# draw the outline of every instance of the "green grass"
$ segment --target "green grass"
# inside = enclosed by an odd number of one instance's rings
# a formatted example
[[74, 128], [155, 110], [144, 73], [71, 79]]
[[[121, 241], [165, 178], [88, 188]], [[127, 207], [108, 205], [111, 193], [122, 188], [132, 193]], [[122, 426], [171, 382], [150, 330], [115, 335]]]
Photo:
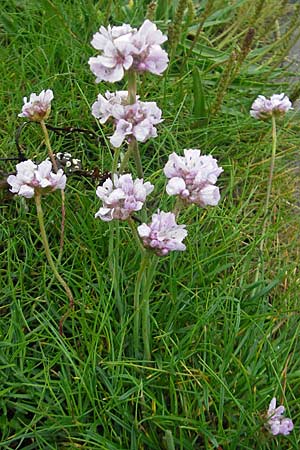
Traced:
[[[249, 116], [250, 105], [258, 94], [291, 93], [293, 76], [278, 59], [284, 48], [270, 14], [279, 18], [281, 2], [268, 1], [254, 21], [256, 2], [244, 1], [231, 2], [215, 1], [205, 22], [201, 36], [189, 57], [185, 59], [203, 10], [202, 2], [194, 2], [198, 17], [189, 23], [185, 14], [179, 42], [167, 73], [161, 78], [148, 75], [142, 79], [138, 91], [143, 99], [156, 101], [163, 111], [164, 122], [159, 126], [158, 137], [140, 146], [146, 178], [156, 186], [148, 204], [151, 213], [158, 208], [171, 210], [174, 200], [162, 194], [165, 184], [162, 168], [171, 152], [182, 153], [182, 148], [198, 148], [215, 156], [225, 170], [218, 183], [223, 197], [218, 207], [205, 209], [190, 207], [181, 213], [180, 221], [188, 227], [187, 251], [160, 258], [151, 288], [152, 363], [134, 358], [132, 345], [133, 295], [140, 259], [128, 225], [122, 222], [116, 232], [114, 260], [109, 255], [110, 224], [93, 219], [100, 203], [95, 194], [96, 182], [69, 176], [66, 192], [66, 238], [60, 271], [71, 287], [77, 306], [64, 323], [64, 336], [59, 336], [58, 323], [67, 306], [65, 293], [52, 275], [41, 243], [34, 202], [11, 196], [2, 189], [0, 240], [1, 264], [0, 293], [0, 423], [1, 449], [22, 449], [193, 450], [209, 448], [224, 449], [299, 449], [299, 427], [300, 372], [299, 365], [299, 208], [296, 192], [299, 187], [299, 113], [294, 111], [278, 124], [278, 148], [270, 207], [271, 213], [264, 254], [259, 254], [271, 151], [271, 124], [257, 122]], [[99, 128], [89, 110], [98, 93], [116, 87], [108, 84], [96, 85], [86, 61], [95, 54], [90, 44], [92, 34], [104, 23], [141, 25], [146, 13], [146, 1], [139, 0], [131, 8], [127, 2], [4, 0], [1, 12], [0, 158], [17, 155], [14, 139], [16, 130], [22, 122], [17, 116], [21, 109], [23, 96], [49, 88], [55, 92], [49, 124], [62, 127], [71, 126], [92, 129], [99, 134], [99, 143], [81, 134], [62, 136], [49, 132], [54, 151], [70, 151], [74, 157], [81, 159], [85, 168], [109, 169], [112, 161], [108, 138], [112, 134], [109, 124]], [[218, 115], [210, 115], [222, 73], [233, 47], [238, 48], [248, 25], [257, 29], [253, 47], [226, 91]], [[296, 429], [288, 436], [272, 437], [264, 426], [266, 412], [271, 398], [276, 395], [287, 409], [287, 416], [293, 419]], [[60, 232], [60, 194], [55, 193], [43, 198], [46, 228], [53, 255], [58, 256]], [[28, 157], [43, 160], [47, 154], [39, 127], [33, 123], [23, 131], [20, 141]], [[160, 0], [155, 18], [159, 28], [167, 32], [168, 20], [173, 21], [176, 3]], [[0, 161], [0, 175], [14, 170], [14, 163]], [[258, 262], [263, 270], [258, 282], [254, 283]], [[117, 306], [118, 297], [122, 302], [125, 311], [120, 318]], [[199, 91], [204, 101], [201, 112], [194, 102], [199, 100]], [[112, 283], [112, 264], [119, 283]], [[201, 84], [194, 74], [199, 69]]]

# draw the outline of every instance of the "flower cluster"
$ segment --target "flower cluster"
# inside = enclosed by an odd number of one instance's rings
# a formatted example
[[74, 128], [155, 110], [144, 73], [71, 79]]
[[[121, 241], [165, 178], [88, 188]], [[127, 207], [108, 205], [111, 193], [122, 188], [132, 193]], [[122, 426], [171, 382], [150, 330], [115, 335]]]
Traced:
[[292, 109], [292, 104], [288, 97], [283, 93], [279, 94], [273, 94], [269, 99], [262, 95], [259, 95], [257, 99], [253, 103], [251, 107], [250, 114], [253, 118], [261, 120], [266, 120], [272, 116], [272, 115], [277, 116], [283, 116], [288, 110]]
[[268, 409], [267, 416], [268, 420], [267, 425], [271, 433], [276, 436], [280, 434], [284, 435], [288, 435], [292, 431], [294, 426], [292, 420], [283, 416], [285, 410], [284, 406], [280, 405], [280, 406], [276, 408], [276, 398], [274, 397], [271, 401]]
[[178, 225], [176, 222], [175, 213], [159, 211], [157, 214], [153, 214], [151, 223], [148, 225], [144, 223], [137, 228], [139, 236], [140, 236], [143, 242], [144, 246], [154, 250], [160, 256], [165, 256], [171, 251], [178, 250], [183, 251], [187, 248], [182, 242], [187, 235], [187, 231], [185, 229], [186, 225]]
[[219, 175], [223, 172], [222, 168], [218, 166], [217, 161], [210, 155], [200, 155], [200, 150], [194, 149], [185, 149], [183, 158], [175, 153], [171, 154], [164, 168], [164, 173], [169, 180], [167, 185], [166, 190], [169, 195], [177, 195], [187, 203], [193, 203], [203, 207], [207, 205], [216, 206], [220, 199], [219, 189], [215, 184]]
[[93, 116], [99, 119], [100, 123], [105, 123], [111, 116], [115, 121], [116, 126], [114, 134], [110, 138], [111, 144], [116, 147], [120, 147], [123, 142], [127, 137], [128, 142], [133, 136], [137, 141], [144, 142], [150, 138], [157, 136], [157, 131], [154, 125], [162, 122], [161, 115], [161, 111], [157, 106], [155, 102], [143, 102], [138, 100], [133, 104], [127, 104], [128, 96], [128, 91], [118, 91], [115, 93], [106, 92], [105, 97], [99, 94], [97, 100], [92, 106], [92, 112]]
[[47, 119], [50, 113], [51, 109], [51, 102], [54, 97], [52, 89], [47, 89], [46, 91], [44, 90], [38, 95], [34, 93], [30, 94], [29, 102], [26, 97], [23, 98], [24, 104], [22, 108], [22, 112], [17, 116], [24, 117], [36, 122], [40, 122]]
[[57, 173], [52, 172], [52, 164], [48, 159], [37, 165], [30, 160], [26, 160], [16, 165], [17, 172], [16, 175], [12, 175], [8, 176], [7, 181], [11, 187], [10, 191], [26, 198], [32, 198], [37, 191], [45, 193], [59, 189], [64, 190], [66, 183], [66, 176], [61, 168]]
[[91, 57], [89, 60], [90, 69], [96, 76], [96, 82], [105, 81], [114, 82], [119, 81], [123, 78], [125, 71], [132, 70], [139, 72], [143, 72], [147, 71], [159, 75], [163, 73], [167, 66], [168, 62], [168, 54], [161, 48], [161, 44], [165, 42], [167, 38], [161, 31], [157, 29], [156, 25], [148, 20], [146, 20], [138, 30], [127, 24], [121, 26], [105, 27], [101, 26], [99, 30], [92, 38], [91, 45], [102, 53], [96, 57]]
[[142, 179], [133, 180], [131, 174], [126, 174], [119, 176], [115, 174], [113, 176], [113, 180], [109, 178], [105, 181], [103, 185], [98, 187], [96, 193], [98, 197], [102, 200], [103, 205], [95, 215], [95, 217], [99, 217], [104, 221], [110, 221], [114, 219], [124, 220], [128, 219], [132, 212], [141, 210], [148, 194], [149, 194], [153, 191], [154, 187], [149, 181], [144, 183]]

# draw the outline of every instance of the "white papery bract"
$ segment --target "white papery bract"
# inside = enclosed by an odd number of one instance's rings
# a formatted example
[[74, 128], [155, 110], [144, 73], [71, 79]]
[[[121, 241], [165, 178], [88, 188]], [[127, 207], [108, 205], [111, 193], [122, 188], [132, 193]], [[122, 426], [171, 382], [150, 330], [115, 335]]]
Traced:
[[162, 122], [161, 116], [162, 112], [157, 106], [155, 102], [142, 102], [138, 100], [133, 104], [127, 104], [128, 100], [128, 91], [118, 91], [115, 93], [106, 92], [105, 97], [99, 94], [97, 100], [92, 106], [92, 114], [99, 119], [100, 123], [105, 123], [110, 117], [114, 119], [115, 125], [115, 131], [109, 140], [114, 147], [120, 147], [126, 138], [129, 142], [133, 136], [137, 141], [144, 142], [150, 138], [157, 136], [157, 131], [154, 125]]
[[43, 193], [47, 193], [59, 189], [64, 189], [66, 184], [66, 176], [61, 168], [56, 173], [52, 172], [52, 161], [46, 160], [37, 165], [30, 160], [26, 160], [16, 165], [17, 175], [10, 175], [7, 179], [8, 184], [11, 186], [10, 190], [11, 192], [27, 198], [32, 198], [36, 192]]
[[293, 430], [294, 426], [292, 420], [283, 416], [285, 410], [284, 406], [280, 405], [280, 406], [276, 408], [276, 398], [274, 397], [271, 401], [268, 409], [267, 416], [268, 420], [267, 421], [267, 426], [272, 434], [276, 436], [280, 434], [284, 435], [288, 435]]
[[[93, 103], [92, 108], [92, 115], [99, 120], [101, 124], [105, 123], [110, 117], [114, 117], [118, 110], [117, 105], [126, 105], [128, 101], [128, 91], [117, 91], [113, 93], [106, 91], [105, 96], [98, 94], [97, 101]], [[115, 109], [117, 110], [114, 114]]]
[[141, 210], [148, 194], [149, 194], [153, 191], [154, 187], [150, 182], [143, 182], [143, 179], [139, 179], [133, 180], [131, 174], [124, 174], [119, 176], [114, 174], [112, 179], [107, 179], [102, 186], [99, 186], [96, 191], [97, 196], [102, 200], [103, 205], [95, 215], [96, 219], [98, 217], [104, 221], [110, 221], [114, 219], [124, 220], [128, 219], [133, 212]]
[[179, 156], [175, 153], [171, 154], [164, 168], [164, 173], [169, 180], [166, 189], [168, 195], [178, 195], [185, 203], [193, 203], [203, 207], [207, 205], [213, 206], [217, 205], [220, 199], [219, 189], [215, 184], [219, 175], [223, 172], [222, 168], [218, 166], [217, 161], [210, 155], [201, 155], [199, 149], [184, 149], [184, 156]]
[[139, 72], [149, 71], [154, 74], [160, 75], [166, 69], [168, 62], [168, 54], [159, 46], [168, 39], [151, 21], [146, 20], [138, 31], [127, 24], [111, 27], [110, 25], [106, 28], [101, 26], [98, 32], [94, 34], [91, 44], [95, 49], [101, 51], [100, 55], [89, 59], [90, 70], [96, 75], [96, 82], [105, 81], [113, 82], [120, 81], [124, 76], [125, 71], [132, 69]]
[[269, 119], [272, 115], [277, 116], [283, 116], [288, 110], [293, 109], [292, 104], [288, 97], [283, 93], [279, 94], [275, 94], [268, 98], [264, 97], [263, 95], [259, 95], [253, 103], [251, 107], [250, 114], [253, 118], [260, 120], [265, 120]]
[[54, 97], [52, 89], [47, 89], [46, 91], [44, 90], [38, 95], [34, 93], [30, 94], [29, 102], [26, 97], [23, 98], [24, 104], [22, 108], [22, 112], [17, 116], [24, 117], [36, 122], [40, 122], [47, 119], [50, 113], [51, 109], [51, 102]]
[[139, 236], [141, 237], [144, 246], [154, 250], [157, 255], [161, 256], [165, 256], [171, 251], [183, 251], [187, 248], [182, 242], [187, 235], [186, 226], [177, 224], [175, 214], [170, 212], [157, 211], [159, 213], [153, 214], [151, 223], [147, 225], [144, 223], [137, 228]]

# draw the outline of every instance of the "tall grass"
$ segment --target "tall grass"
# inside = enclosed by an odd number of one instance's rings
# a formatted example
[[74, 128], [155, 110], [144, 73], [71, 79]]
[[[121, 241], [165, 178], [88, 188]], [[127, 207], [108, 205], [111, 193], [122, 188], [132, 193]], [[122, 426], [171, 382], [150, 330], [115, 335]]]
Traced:
[[[272, 141], [270, 124], [254, 121], [249, 115], [250, 105], [258, 94], [292, 93], [292, 73], [283, 65], [286, 52], [294, 35], [295, 17], [280, 34], [283, 15], [294, 8], [283, 1], [194, 2], [194, 18], [188, 1], [181, 15], [176, 9], [177, 2], [158, 0], [152, 8], [153, 19], [165, 33], [170, 26], [179, 29], [167, 74], [160, 78], [149, 75], [141, 82], [140, 96], [156, 101], [163, 111], [164, 121], [156, 138], [142, 145], [142, 160], [146, 178], [157, 185], [151, 200], [153, 209], [171, 207], [173, 199], [159, 196], [165, 187], [161, 169], [172, 151], [182, 154], [183, 148], [200, 148], [204, 154], [213, 154], [225, 170], [220, 179], [222, 199], [218, 207], [202, 210], [187, 207], [181, 220], [188, 225], [187, 251], [159, 259], [150, 294], [153, 364], [147, 364], [133, 355], [132, 336], [134, 283], [139, 266], [139, 258], [129, 228], [121, 222], [117, 230], [118, 250], [112, 262], [109, 250], [109, 226], [93, 218], [100, 205], [95, 195], [96, 181], [70, 175], [66, 192], [65, 246], [60, 271], [74, 293], [75, 309], [64, 325], [64, 336], [59, 335], [58, 323], [67, 306], [66, 295], [49, 270], [40, 241], [34, 202], [11, 197], [5, 190], [1, 190], [0, 364], [1, 388], [0, 394], [1, 449], [174, 449], [187, 450], [207, 448], [242, 449], [299, 449], [299, 414], [300, 376], [298, 359], [299, 349], [299, 207], [295, 194], [298, 184], [299, 115], [296, 109], [278, 124], [278, 147], [270, 202], [271, 220], [265, 238], [262, 232]], [[100, 128], [91, 115], [90, 108], [98, 93], [110, 88], [108, 84], [95, 85], [86, 60], [94, 53], [89, 41], [101, 24], [129, 23], [139, 27], [147, 13], [147, 1], [101, 1], [3, 0], [1, 14], [1, 133], [0, 158], [18, 155], [13, 136], [21, 122], [18, 118], [23, 96], [49, 88], [54, 91], [50, 124], [54, 126], [88, 128], [98, 133], [98, 141], [81, 133], [58, 134], [49, 132], [54, 152], [68, 151], [81, 160], [85, 169], [110, 170], [113, 156], [107, 138], [111, 130], [105, 125]], [[288, 436], [272, 437], [264, 425], [267, 408], [273, 395], [284, 404], [296, 430]], [[60, 244], [60, 194], [54, 193], [45, 200], [45, 224], [53, 253], [58, 255]], [[23, 130], [20, 142], [27, 157], [43, 160], [48, 155], [39, 127], [32, 125]], [[1, 177], [14, 170], [14, 162], [0, 161]], [[246, 53], [242, 55], [245, 38], [250, 27], [256, 31]], [[256, 267], [260, 261], [262, 269], [260, 278], [255, 282]], [[259, 250], [262, 238], [266, 240], [263, 255]], [[118, 282], [111, 278], [112, 263]], [[121, 298], [124, 313], [116, 306]]]

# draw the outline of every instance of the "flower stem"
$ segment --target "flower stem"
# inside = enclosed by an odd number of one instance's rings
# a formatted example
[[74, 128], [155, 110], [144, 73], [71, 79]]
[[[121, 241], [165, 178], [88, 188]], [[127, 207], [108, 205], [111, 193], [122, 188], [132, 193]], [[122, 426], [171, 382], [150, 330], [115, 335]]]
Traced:
[[149, 260], [147, 273], [144, 278], [144, 283], [143, 296], [141, 305], [142, 317], [142, 330], [144, 350], [144, 360], [149, 361], [151, 360], [152, 338], [151, 330], [150, 313], [149, 301], [150, 293], [151, 288], [157, 264], [159, 259], [156, 257], [153, 258], [155, 259]]
[[[269, 214], [268, 216], [269, 206], [272, 187], [273, 175], [274, 171], [276, 154], [277, 140], [276, 123], [276, 119], [274, 115], [272, 115], [272, 150], [270, 167], [266, 199], [264, 210], [264, 220], [262, 230], [262, 237], [259, 248], [261, 259], [263, 253], [265, 242], [265, 235], [268, 225]], [[261, 265], [261, 261], [257, 266], [255, 281], [256, 282], [258, 281]]]
[[113, 161], [111, 173], [113, 174], [117, 173], [118, 163], [120, 155], [121, 148], [119, 147], [120, 148], [115, 148], [114, 152], [114, 156]]
[[[134, 159], [136, 167], [138, 178], [144, 178], [140, 154], [137, 141], [133, 136], [128, 146], [127, 154], [128, 154], [126, 164], [130, 156], [132, 155]], [[128, 101], [130, 105], [136, 103], [136, 72], [133, 70], [128, 70]]]
[[44, 135], [45, 143], [47, 148], [48, 154], [53, 166], [54, 171], [57, 172], [58, 168], [57, 164], [51, 145], [47, 128], [43, 119], [40, 123]]
[[128, 101], [130, 105], [135, 103], [136, 101], [136, 74], [134, 70], [129, 70], [128, 73]]
[[273, 175], [275, 163], [276, 151], [277, 141], [276, 124], [276, 120], [274, 115], [272, 115], [272, 151], [270, 169], [268, 184], [267, 190], [267, 194], [265, 208], [265, 215], [269, 214], [268, 213], [269, 203], [272, 185]]
[[134, 316], [133, 339], [133, 344], [135, 357], [139, 359], [140, 337], [140, 311], [141, 307], [140, 303], [140, 299], [142, 288], [142, 282], [145, 270], [147, 266], [148, 262], [148, 254], [144, 254], [141, 260], [140, 268], [139, 269], [136, 280], [134, 294]]
[[[45, 229], [44, 221], [44, 217], [41, 202], [41, 194], [36, 191], [35, 198], [34, 196], [36, 205], [39, 224], [42, 240], [48, 262], [56, 278], [61, 285], [64, 289], [69, 300], [69, 308], [73, 310], [74, 304], [74, 299], [71, 291], [68, 285], [59, 273], [55, 265], [51, 254], [47, 237]], [[60, 325], [60, 331], [62, 335], [62, 319]]]
[[125, 171], [128, 165], [128, 162], [131, 155], [130, 149], [128, 149], [123, 158], [120, 165], [119, 172], [121, 174]]
[[128, 223], [130, 227], [135, 240], [136, 241], [139, 248], [142, 256], [146, 253], [146, 251], [142, 243], [141, 242], [139, 235], [138, 235], [136, 227], [132, 218], [130, 216], [128, 219]]
[[145, 177], [144, 176], [141, 159], [137, 141], [135, 140], [137, 139], [133, 138], [132, 139], [128, 146], [128, 153], [129, 151], [131, 155], [132, 154], [135, 161], [136, 168], [138, 177], [143, 179]]
[[120, 294], [120, 289], [121, 287], [120, 282], [120, 278], [119, 273], [120, 275], [119, 264], [119, 225], [118, 221], [112, 221], [110, 229], [109, 246], [109, 263], [111, 274], [114, 292], [116, 300], [116, 304], [119, 312], [120, 320], [123, 320], [124, 308], [122, 300]]
[[[64, 243], [65, 219], [66, 215], [65, 204], [65, 193], [63, 189], [61, 191], [61, 223], [60, 244], [60, 248], [59, 252], [58, 261], [60, 263], [62, 256], [63, 249]], [[47, 128], [43, 119], [40, 123], [44, 135], [45, 143], [47, 148], [48, 154], [53, 166], [54, 171], [57, 173], [58, 169], [57, 163], [53, 152], [52, 149], [51, 145]]]

